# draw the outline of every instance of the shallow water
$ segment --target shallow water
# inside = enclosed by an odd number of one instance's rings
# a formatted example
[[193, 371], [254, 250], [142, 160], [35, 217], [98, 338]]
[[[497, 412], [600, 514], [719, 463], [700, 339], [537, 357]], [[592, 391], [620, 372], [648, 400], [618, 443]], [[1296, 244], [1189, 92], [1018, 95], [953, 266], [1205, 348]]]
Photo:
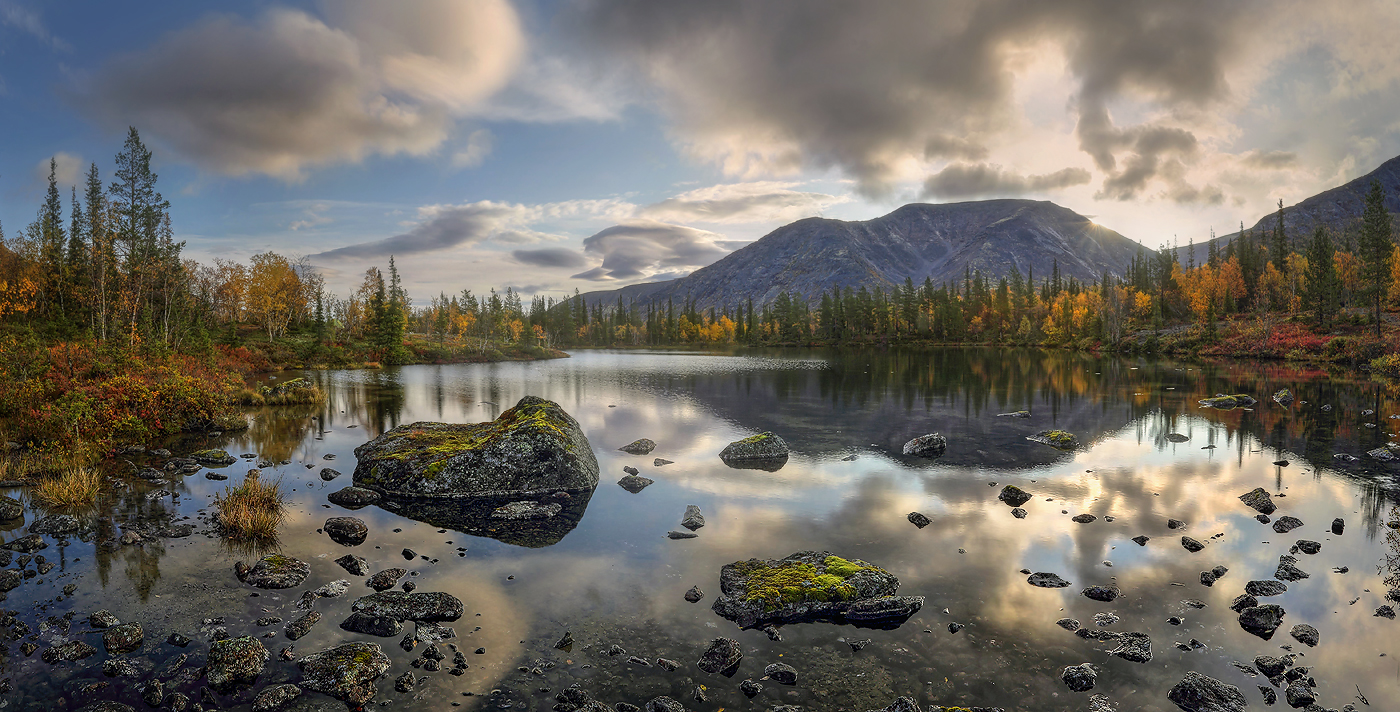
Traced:
[[[640, 704], [665, 693], [700, 711], [786, 705], [860, 711], [883, 707], [902, 694], [926, 704], [1000, 706], [1008, 709], [1086, 710], [1089, 694], [1072, 692], [1060, 681], [1060, 670], [1089, 661], [1100, 669], [1094, 693], [1106, 694], [1121, 710], [1174, 710], [1166, 691], [1191, 669], [1238, 686], [1256, 707], [1268, 682], [1232, 666], [1289, 647], [1312, 669], [1318, 702], [1329, 709], [1358, 703], [1358, 691], [1375, 709], [1400, 709], [1399, 622], [1372, 616], [1392, 587], [1400, 588], [1400, 541], [1387, 524], [1400, 470], [1363, 454], [1388, 441], [1400, 423], [1395, 389], [1277, 364], [1204, 365], [1032, 351], [759, 351], [739, 355], [578, 351], [571, 360], [276, 374], [277, 379], [306, 375], [330, 394], [326, 407], [283, 407], [252, 412], [253, 427], [218, 438], [186, 438], [171, 445], [177, 454], [208, 445], [290, 464], [263, 469], [294, 491], [279, 550], [313, 569], [304, 587], [259, 592], [238, 583], [232, 564], [261, 552], [233, 547], [202, 533], [107, 551], [95, 544], [138, 516], [196, 517], [253, 465], [230, 465], [229, 482], [210, 481], [201, 473], [154, 487], [138, 480], [117, 499], [91, 514], [98, 533], [39, 551], [59, 567], [10, 591], [6, 605], [37, 633], [41, 648], [27, 659], [12, 641], [3, 672], [14, 681], [5, 706], [75, 709], [96, 699], [118, 699], [141, 709], [138, 681], [102, 676], [103, 654], [53, 667], [39, 660], [45, 646], [75, 637], [102, 648], [85, 619], [94, 609], [143, 622], [146, 644], [126, 658], [157, 668], [181, 651], [198, 666], [215, 618], [234, 636], [277, 631], [265, 641], [273, 656], [256, 687], [218, 700], [227, 708], [244, 708], [262, 685], [298, 680], [295, 665], [279, 659], [281, 625], [255, 626], [269, 614], [292, 620], [302, 592], [350, 577], [351, 594], [315, 606], [326, 618], [294, 645], [299, 656], [345, 640], [378, 641], [394, 661], [375, 701], [406, 709], [550, 709], [556, 692], [577, 681], [599, 701]], [[366, 542], [348, 550], [368, 559], [373, 570], [405, 565], [420, 591], [446, 590], [462, 599], [468, 612], [453, 625], [471, 668], [464, 676], [418, 670], [426, 678], [411, 695], [393, 691], [416, 652], [340, 629], [351, 602], [370, 590], [332, 561], [348, 549], [316, 530], [327, 517], [352, 514], [326, 502], [326, 494], [351, 483], [355, 446], [395, 425], [422, 420], [472, 422], [492, 418], [528, 393], [557, 401], [581, 423], [603, 472], [598, 489], [574, 519], [525, 543], [506, 530], [469, 535], [370, 507], [354, 511], [372, 530]], [[739, 629], [710, 610], [723, 563], [811, 550], [862, 559], [897, 574], [901, 594], [926, 596], [925, 606], [893, 631], [814, 623], [783, 626], [781, 641]], [[1228, 605], [1250, 579], [1271, 579], [1279, 558], [1300, 538], [1322, 543], [1320, 554], [1300, 554], [1298, 566], [1312, 575], [1269, 601], [1287, 609], [1283, 625], [1269, 642], [1243, 631]], [[726, 443], [766, 429], [781, 435], [795, 451], [777, 472], [728, 468], [716, 455]], [[1150, 635], [1154, 658], [1134, 664], [1108, 653], [1117, 644], [1081, 639], [1055, 624], [1069, 616], [1093, 628], [1096, 613], [1120, 618], [1105, 629]], [[733, 679], [704, 673], [694, 666], [707, 641], [721, 634], [741, 641], [745, 656]], [[1288, 535], [1277, 534], [1236, 497], [1260, 485], [1277, 496], [1275, 516], [1298, 516], [1306, 524]], [[765, 690], [751, 702], [738, 691], [770, 662], [787, 662], [799, 671], [798, 685], [761, 681]], [[903, 442], [931, 431], [947, 436], [947, 454], [927, 461], [898, 455]], [[1253, 394], [1259, 406], [1229, 411], [1199, 408], [1196, 400], [1219, 392]], [[708, 522], [695, 540], [669, 541], [687, 504], [698, 504]], [[1080, 437], [1077, 452], [1061, 452], [1024, 438], [1041, 429], [1066, 429]], [[996, 499], [1002, 484], [1034, 493], [1024, 520]], [[1027, 585], [1022, 569], [1059, 573], [1074, 584], [1061, 590]], [[625, 464], [657, 482], [636, 495], [615, 485]], [[1117, 584], [1125, 596], [1109, 604], [1078, 593], [1089, 584]], [[1289, 636], [1289, 628], [1306, 622], [1320, 631], [1321, 644], [1309, 649]], [[642, 436], [658, 442], [657, 450], [633, 457], [615, 449]], [[344, 709], [330, 697], [304, 694], [293, 708]], [[628, 656], [679, 660], [676, 672], [626, 663]], [[1302, 402], [1282, 409], [1267, 395], [1288, 386]], [[1202, 586], [1199, 575], [1217, 565], [1229, 567], [1214, 587]], [[173, 630], [196, 640], [182, 651], [162, 642]], [[1179, 543], [1183, 533], [1208, 545], [1190, 554]], [[577, 642], [569, 653], [552, 646], [568, 630]], [[316, 476], [323, 465], [345, 473], [329, 483]], [[919, 530], [905, 517], [921, 511], [933, 521]], [[693, 605], [681, 597], [694, 584], [706, 598]], [[1172, 644], [1197, 639], [1205, 648], [1183, 653]], [[997, 413], [1027, 409], [1031, 419], [997, 418]], [[2, 534], [17, 539], [36, 513]], [[845, 640], [870, 639], [872, 644], [856, 653]], [[710, 702], [696, 703], [692, 689], [704, 685]], [[1332, 535], [1334, 517], [1346, 519], [1344, 535]], [[1342, 452], [1362, 458], [1353, 465], [1332, 458]], [[1099, 518], [1083, 525], [1070, 520], [1090, 512]], [[1167, 519], [1187, 521], [1187, 528], [1168, 530]], [[180, 688], [196, 700], [199, 682]]]

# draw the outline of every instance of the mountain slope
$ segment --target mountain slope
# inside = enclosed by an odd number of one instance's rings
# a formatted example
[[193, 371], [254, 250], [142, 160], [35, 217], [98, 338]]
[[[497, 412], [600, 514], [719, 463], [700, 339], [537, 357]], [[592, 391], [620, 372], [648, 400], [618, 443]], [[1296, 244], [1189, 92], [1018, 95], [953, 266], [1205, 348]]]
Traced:
[[693, 299], [699, 308], [734, 306], [751, 298], [755, 305], [765, 304], [784, 292], [798, 292], [814, 303], [834, 287], [890, 290], [910, 278], [915, 282], [961, 280], [968, 268], [997, 279], [1014, 269], [1047, 278], [1056, 259], [1063, 275], [1088, 281], [1107, 273], [1122, 275], [1140, 245], [1068, 209], [1049, 202], [1009, 199], [945, 204], [909, 204], [875, 220], [849, 222], [819, 218], [804, 219], [782, 227], [722, 259], [681, 279], [584, 294], [587, 304], [646, 303]]
[[[1364, 201], [1373, 181], [1380, 181], [1385, 194], [1385, 204], [1387, 211], [1393, 214], [1400, 213], [1400, 156], [1387, 161], [1368, 174], [1308, 198], [1295, 205], [1283, 207], [1285, 229], [1292, 249], [1301, 251], [1306, 240], [1319, 225], [1328, 227], [1338, 234], [1343, 234], [1349, 229], [1354, 229], [1361, 217], [1364, 209]], [[1257, 234], [1271, 234], [1277, 223], [1277, 212], [1263, 216], [1251, 229]], [[1194, 245], [1196, 263], [1200, 264], [1208, 256], [1209, 240]], [[1221, 248], [1239, 236], [1237, 232], [1215, 238]], [[1189, 255], [1184, 248], [1179, 257], [1184, 263]]]

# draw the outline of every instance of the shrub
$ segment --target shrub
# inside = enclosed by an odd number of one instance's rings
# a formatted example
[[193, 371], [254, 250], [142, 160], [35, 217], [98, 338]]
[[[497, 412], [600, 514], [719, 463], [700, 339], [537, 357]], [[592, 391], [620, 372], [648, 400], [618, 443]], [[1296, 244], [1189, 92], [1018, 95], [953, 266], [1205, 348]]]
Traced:
[[1400, 354], [1393, 353], [1373, 359], [1370, 363], [1370, 367], [1373, 372], [1388, 376], [1394, 378], [1400, 378]]
[[47, 507], [72, 507], [93, 503], [99, 495], [104, 480], [95, 469], [87, 467], [68, 467], [56, 475], [41, 479], [31, 491], [31, 496], [39, 503]]
[[250, 473], [240, 486], [226, 488], [224, 494], [216, 496], [215, 504], [217, 509], [219, 526], [228, 537], [238, 539], [270, 539], [276, 537], [278, 528], [285, 517], [285, 499], [280, 487], [280, 482], [263, 482], [258, 475]]

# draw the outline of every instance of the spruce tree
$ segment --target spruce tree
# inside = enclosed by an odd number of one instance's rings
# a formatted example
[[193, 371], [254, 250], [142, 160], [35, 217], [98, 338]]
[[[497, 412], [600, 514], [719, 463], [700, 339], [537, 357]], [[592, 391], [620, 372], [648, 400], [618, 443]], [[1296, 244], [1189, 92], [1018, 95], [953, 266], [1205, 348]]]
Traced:
[[1362, 220], [1362, 227], [1358, 242], [1361, 264], [1362, 296], [1371, 307], [1377, 338], [1381, 333], [1381, 318], [1383, 302], [1390, 286], [1391, 276], [1390, 260], [1394, 249], [1391, 218], [1384, 205], [1384, 191], [1379, 181], [1374, 181], [1366, 197]]
[[1338, 290], [1338, 281], [1334, 261], [1335, 247], [1326, 228], [1319, 226], [1315, 231], [1309, 244], [1306, 256], [1308, 262], [1304, 295], [1305, 305], [1308, 310], [1312, 311], [1316, 327], [1323, 330], [1330, 329], [1337, 306]]
[[1270, 245], [1270, 261], [1280, 273], [1286, 273], [1286, 258], [1288, 253], [1286, 233], [1284, 219], [1283, 200], [1279, 199], [1276, 225], [1272, 235], [1272, 241]]

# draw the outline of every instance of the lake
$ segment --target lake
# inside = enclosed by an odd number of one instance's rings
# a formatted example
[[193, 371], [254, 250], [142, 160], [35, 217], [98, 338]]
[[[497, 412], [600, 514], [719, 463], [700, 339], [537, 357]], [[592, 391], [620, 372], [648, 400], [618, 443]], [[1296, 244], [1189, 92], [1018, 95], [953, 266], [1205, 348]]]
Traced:
[[[310, 563], [311, 576], [298, 588], [258, 591], [238, 582], [233, 565], [265, 553], [211, 536], [204, 519], [216, 494], [245, 476], [252, 460], [154, 484], [130, 477], [116, 498], [84, 516], [84, 531], [37, 552], [56, 567], [9, 592], [5, 606], [28, 626], [38, 649], [27, 657], [13, 640], [4, 667], [11, 709], [76, 709], [97, 700], [119, 700], [141, 709], [140, 682], [155, 674], [199, 702], [198, 667], [215, 631], [263, 636], [272, 656], [255, 687], [203, 702], [246, 710], [258, 688], [300, 679], [295, 664], [282, 660], [352, 639], [379, 642], [393, 661], [373, 703], [401, 709], [552, 709], [557, 693], [575, 683], [609, 707], [669, 695], [692, 709], [876, 710], [905, 695], [928, 704], [1057, 710], [1104, 709], [1174, 711], [1166, 693], [1191, 670], [1237, 686], [1254, 709], [1274, 687], [1251, 667], [1257, 655], [1294, 655], [1321, 706], [1400, 709], [1400, 621], [1374, 615], [1400, 583], [1400, 547], [1394, 503], [1400, 467], [1366, 456], [1400, 429], [1400, 393], [1394, 386], [1283, 363], [1201, 364], [1029, 350], [789, 350], [712, 353], [579, 351], [565, 360], [272, 374], [270, 380], [310, 377], [330, 395], [326, 405], [256, 409], [247, 432], [185, 437], [166, 445], [177, 454], [212, 446], [269, 460], [262, 477], [280, 478], [292, 498], [277, 551]], [[393, 426], [420, 421], [474, 422], [493, 418], [527, 394], [554, 400], [578, 420], [598, 459], [602, 481], [548, 524], [522, 535], [506, 525], [460, 525], [373, 506], [350, 512], [329, 503], [326, 495], [351, 483], [356, 447]], [[777, 559], [807, 549], [867, 561], [899, 577], [899, 594], [925, 596], [924, 608], [893, 631], [814, 622], [782, 626], [777, 641], [761, 630], [743, 630], [711, 611], [721, 565], [750, 558]], [[466, 613], [451, 625], [469, 666], [462, 675], [439, 671], [410, 667], [423, 651], [339, 629], [353, 599], [371, 591], [333, 561], [348, 552], [367, 558], [372, 571], [402, 565], [419, 591], [444, 591], [463, 599]], [[1320, 551], [1292, 553], [1308, 576], [1267, 599], [1287, 612], [1270, 641], [1243, 630], [1230, 606], [1251, 580], [1268, 580], [1299, 540], [1318, 542]], [[139, 674], [107, 678], [100, 637], [87, 620], [99, 608], [145, 626], [145, 645], [126, 655]], [[778, 433], [794, 452], [777, 471], [729, 468], [716, 455], [728, 442], [763, 431]], [[296, 619], [302, 593], [342, 577], [352, 582], [348, 595], [315, 602], [325, 619], [294, 644], [261, 618]], [[717, 635], [738, 639], [745, 656], [733, 678], [701, 672], [695, 661]], [[123, 523], [166, 520], [197, 524], [194, 536], [112, 545]], [[1302, 527], [1279, 534], [1238, 497], [1258, 487]], [[344, 548], [317, 530], [333, 516], [359, 516], [371, 529], [366, 543]], [[69, 640], [87, 640], [100, 652], [80, 662], [45, 664], [41, 651]], [[1120, 643], [1099, 631], [1148, 635], [1152, 659], [1142, 664], [1111, 654]], [[947, 437], [946, 454], [934, 459], [903, 457], [904, 442], [933, 431]], [[1067, 453], [1025, 438], [1047, 428], [1071, 431], [1082, 445]], [[1092, 692], [1072, 692], [1060, 671], [1083, 662], [1098, 669]], [[1196, 403], [1218, 393], [1247, 393], [1260, 401], [1251, 409], [1218, 410]], [[667, 539], [692, 503], [707, 520], [695, 539]], [[1019, 519], [997, 494], [1009, 483], [1033, 494]], [[615, 484], [628, 464], [656, 482], [635, 494]], [[9, 489], [29, 510], [2, 535], [13, 542], [37, 516], [22, 489]], [[329, 697], [307, 692], [285, 709], [345, 709]], [[1056, 589], [1030, 586], [1025, 572], [1055, 572], [1073, 585]], [[797, 669], [796, 686], [760, 679], [775, 661]], [[1090, 585], [1117, 586], [1123, 596], [1105, 603], [1080, 595]], [[656, 451], [640, 457], [616, 449], [640, 437], [656, 441]], [[394, 679], [407, 670], [423, 678], [411, 693], [395, 692]], [[1289, 636], [1298, 623], [1317, 629], [1316, 648]], [[1283, 387], [1299, 399], [1286, 409], [1268, 398]], [[124, 471], [160, 458], [120, 455]], [[1056, 623], [1068, 617], [1094, 634], [1084, 638]], [[194, 639], [185, 649], [163, 642], [174, 631]], [[1201, 575], [1219, 565], [1229, 572], [1207, 587]], [[751, 701], [739, 691], [746, 678], [763, 687]], [[1198, 553], [1183, 548], [1183, 534], [1205, 544]], [[567, 631], [575, 642], [567, 652], [554, 646]], [[317, 475], [324, 466], [344, 473], [328, 482]], [[705, 593], [697, 604], [683, 598], [693, 585]], [[655, 665], [658, 657], [681, 663], [674, 672]], [[909, 521], [911, 511], [932, 521], [921, 529]], [[1029, 418], [997, 417], [1021, 409]]]

